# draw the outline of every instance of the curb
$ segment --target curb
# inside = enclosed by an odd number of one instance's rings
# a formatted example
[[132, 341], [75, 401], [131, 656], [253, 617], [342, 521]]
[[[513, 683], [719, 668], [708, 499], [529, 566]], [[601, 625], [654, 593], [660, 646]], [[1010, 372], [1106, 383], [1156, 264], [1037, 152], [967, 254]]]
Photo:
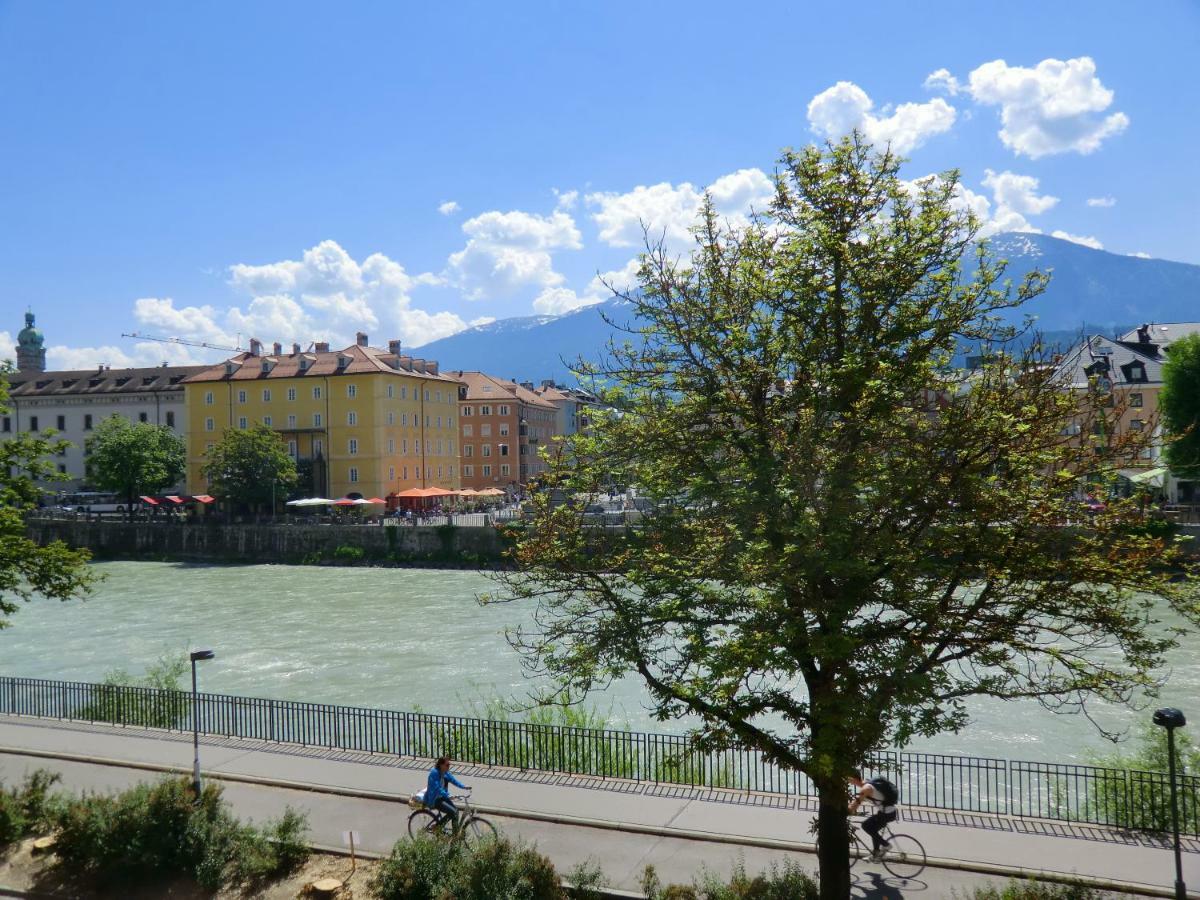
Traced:
[[[480, 812], [503, 817], [653, 836], [794, 852], [816, 853], [813, 843], [715, 833], [664, 826], [653, 826], [481, 805], [476, 807]], [[927, 867], [1014, 878], [1066, 884], [1079, 884], [1100, 890], [1154, 897], [1174, 898], [1176, 893], [1171, 888], [1090, 876], [981, 862], [928, 856]], [[219, 772], [205, 771], [203, 775], [214, 780], [405, 804], [407, 796], [378, 791]], [[191, 774], [190, 768], [156, 763], [123, 760], [63, 752], [0, 746], [0, 754], [69, 761], [170, 774]], [[615, 898], [640, 898], [640, 893], [617, 892], [610, 895]], [[323, 852], [349, 852], [320, 845], [312, 845]], [[373, 858], [364, 853], [357, 853], [365, 858]], [[0, 897], [6, 890], [0, 885]], [[11, 896], [40, 896], [16, 894]]]

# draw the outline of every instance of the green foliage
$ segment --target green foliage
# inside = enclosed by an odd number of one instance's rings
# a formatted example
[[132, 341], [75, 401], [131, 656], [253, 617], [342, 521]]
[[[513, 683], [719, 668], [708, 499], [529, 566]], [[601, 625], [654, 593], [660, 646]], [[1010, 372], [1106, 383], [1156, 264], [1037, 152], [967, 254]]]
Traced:
[[[745, 226], [725, 224], [709, 200], [697, 221], [690, 260], [653, 244], [642, 257], [637, 289], [622, 295], [640, 340], [613, 344], [606, 358], [574, 367], [602, 383], [611, 412], [598, 412], [589, 431], [568, 437], [527, 508], [529, 528], [515, 535], [515, 573], [498, 575], [508, 597], [535, 601], [534, 624], [509, 634], [531, 669], [553, 677], [548, 692], [576, 699], [632, 672], [643, 680], [657, 719], [696, 721], [697, 748], [751, 747], [773, 764], [809, 775], [820, 795], [821, 877], [825, 896], [845, 896], [850, 886], [845, 840], [846, 774], [881, 748], [967, 726], [971, 697], [1030, 698], [1068, 709], [1093, 698], [1121, 704], [1155, 683], [1155, 670], [1178, 638], [1155, 606], [1167, 603], [1189, 623], [1200, 622], [1196, 582], [1169, 570], [1196, 571], [1173, 543], [1132, 528], [1145, 519], [1137, 499], [1110, 501], [1102, 515], [1086, 516], [1073, 496], [1082, 476], [1108, 473], [1136, 459], [1152, 435], [1100, 428], [1105, 442], [1063, 440], [1083, 411], [1108, 417], [1099, 384], [1077, 389], [1065, 384], [1046, 349], [1000, 323], [1045, 288], [1048, 276], [1035, 272], [1014, 280], [977, 240], [979, 223], [961, 208], [957, 172], [906, 183], [898, 159], [855, 136], [835, 145], [783, 153], [771, 208]], [[594, 496], [611, 483], [634, 485], [659, 506], [634, 529], [591, 529], [581, 508], [551, 498]], [[964, 341], [979, 351], [983, 364], [967, 376], [952, 365]]]
[[373, 895], [381, 900], [565, 900], [566, 896], [557, 873], [551, 861], [531, 847], [502, 838], [488, 838], [472, 851], [467, 851], [459, 844], [424, 837], [397, 842], [388, 858], [382, 861], [370, 886]]
[[609, 884], [598, 863], [591, 858], [578, 863], [569, 871], [565, 880], [572, 886], [571, 897], [575, 900], [602, 900], [602, 891]]
[[1166, 362], [1163, 367], [1163, 386], [1159, 394], [1159, 407], [1166, 430], [1174, 438], [1166, 445], [1166, 458], [1173, 473], [1185, 477], [1200, 477], [1200, 334], [1192, 334], [1171, 343]]
[[186, 466], [186, 449], [184, 441], [168, 427], [146, 423], [132, 423], [120, 415], [112, 415], [101, 422], [87, 442], [87, 475], [100, 488], [122, 494], [131, 513], [135, 498], [143, 494], [154, 494], [175, 484], [183, 478]]
[[269, 503], [273, 496], [281, 500], [298, 478], [296, 465], [280, 435], [269, 426], [257, 424], [247, 429], [229, 429], [205, 454], [206, 461], [202, 470], [204, 477], [209, 481], [211, 493], [221, 499], [248, 505]]
[[1103, 900], [1107, 895], [1100, 890], [1079, 884], [1062, 884], [1013, 879], [1001, 888], [991, 885], [975, 889], [970, 895], [971, 900]]
[[766, 873], [754, 876], [747, 875], [743, 862], [739, 860], [729, 878], [722, 878], [706, 870], [690, 885], [675, 884], [663, 886], [653, 866], [647, 866], [642, 875], [641, 887], [648, 900], [817, 900], [819, 893], [818, 883], [796, 863], [787, 861], [780, 865], [774, 863]]
[[184, 682], [189, 670], [189, 660], [185, 654], [162, 656], [139, 677], [119, 668], [109, 671], [100, 684], [92, 687], [89, 702], [74, 712], [74, 717], [83, 720], [158, 728], [178, 728], [189, 716], [191, 705], [190, 695], [184, 692]]
[[27, 775], [19, 787], [11, 788], [0, 787], [0, 852], [13, 843], [24, 838], [49, 831], [53, 815], [54, 801], [49, 792], [50, 787], [60, 780], [60, 775], [44, 770], [37, 770]]
[[[1124, 771], [1126, 780], [1107, 779], [1099, 781], [1086, 803], [1089, 814], [1101, 821], [1153, 832], [1168, 832], [1172, 826], [1169, 799], [1169, 753], [1166, 729], [1143, 722], [1139, 727], [1136, 743], [1130, 750], [1096, 758], [1095, 765]], [[1181, 832], [1200, 833], [1200, 772], [1200, 750], [1183, 729], [1177, 729], [1175, 734], [1180, 820]]]
[[57, 836], [55, 846], [56, 862], [69, 874], [93, 877], [101, 885], [140, 885], [189, 875], [205, 890], [214, 891], [231, 884], [259, 882], [278, 878], [300, 865], [307, 857], [305, 817], [289, 809], [282, 818], [259, 829], [243, 825], [232, 816], [218, 786], [207, 784], [198, 802], [187, 779], [177, 778], [137, 786], [116, 795], [87, 795], [64, 804], [56, 813]]
[[[16, 612], [19, 602], [27, 602], [36, 597], [64, 600], [86, 596], [97, 578], [86, 565], [91, 556], [86, 549], [72, 549], [59, 540], [41, 547], [26, 536], [24, 515], [35, 508], [46, 492], [38, 483], [52, 482], [60, 477], [52, 460], [53, 455], [69, 446], [69, 442], [44, 438], [22, 433], [0, 443], [0, 628], [8, 626], [7, 616]], [[0, 414], [9, 413], [8, 377], [12, 370], [6, 363], [0, 366]]]
[[361, 561], [365, 556], [365, 552], [362, 547], [350, 545], [340, 545], [333, 551], [333, 559], [345, 562], [354, 562]]

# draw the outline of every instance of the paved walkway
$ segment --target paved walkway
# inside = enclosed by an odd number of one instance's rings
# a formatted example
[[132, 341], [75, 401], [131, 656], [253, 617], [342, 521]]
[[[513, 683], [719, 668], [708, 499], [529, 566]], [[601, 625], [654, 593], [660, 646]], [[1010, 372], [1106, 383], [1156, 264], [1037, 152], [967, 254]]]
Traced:
[[[474, 789], [474, 799], [506, 829], [536, 843], [564, 870], [588, 857], [599, 861], [614, 887], [634, 889], [644, 865], [652, 862], [666, 880], [689, 881], [702, 864], [721, 874], [742, 858], [750, 872], [766, 868], [771, 861], [791, 857], [815, 869], [815, 857], [800, 851], [809, 843], [813, 811], [801, 801], [779, 797], [465, 766], [454, 770]], [[919, 883], [899, 883], [878, 867], [859, 862], [857, 896], [867, 898], [946, 897], [1002, 876], [976, 874], [1006, 867], [1084, 875], [1144, 888], [1147, 893], [1169, 896], [1174, 879], [1172, 853], [1152, 838], [1085, 826], [910, 809], [901, 828], [921, 839], [930, 856], [946, 863], [928, 870]], [[201, 755], [204, 772], [227, 782], [227, 795], [241, 815], [256, 819], [278, 814], [287, 803], [308, 810], [316, 843], [339, 845], [342, 830], [360, 830], [365, 849], [384, 853], [403, 832], [408, 812], [395, 802], [423, 786], [427, 761], [221, 738], [202, 738]], [[10, 782], [39, 765], [62, 772], [69, 789], [114, 789], [142, 780], [161, 767], [191, 770], [191, 735], [0, 716], [0, 779]], [[1200, 891], [1200, 840], [1186, 841], [1185, 878], [1191, 891]]]

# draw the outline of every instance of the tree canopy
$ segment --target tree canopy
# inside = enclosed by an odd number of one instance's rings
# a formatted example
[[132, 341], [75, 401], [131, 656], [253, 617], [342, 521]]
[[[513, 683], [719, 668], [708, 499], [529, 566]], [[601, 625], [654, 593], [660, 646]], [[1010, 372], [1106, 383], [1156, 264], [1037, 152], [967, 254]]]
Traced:
[[[1141, 529], [1138, 505], [1117, 500], [1091, 518], [1078, 499], [1080, 478], [1135, 456], [1142, 436], [1069, 427], [1085, 411], [1105, 417], [1103, 398], [1070, 390], [1037, 342], [1017, 341], [1020, 306], [1043, 290], [1048, 278], [1036, 271], [1012, 283], [978, 238], [979, 223], [962, 206], [956, 171], [910, 183], [901, 178], [899, 159], [855, 139], [782, 154], [772, 206], [744, 227], [721, 222], [710, 201], [702, 210], [690, 259], [650, 242], [642, 259], [637, 289], [624, 295], [637, 339], [611, 345], [606, 358], [579, 367], [609, 385], [604, 394], [617, 412], [596, 414], [590, 431], [570, 437], [555, 454], [514, 551], [516, 571], [502, 576], [506, 596], [536, 600], [534, 623], [509, 635], [532, 672], [550, 675], [558, 700], [572, 700], [630, 673], [644, 681], [656, 717], [687, 720], [700, 749], [739, 745], [759, 750], [766, 761], [807, 774], [819, 791], [822, 897], [848, 897], [845, 775], [886, 745], [967, 726], [970, 697], [1034, 698], [1057, 710], [1080, 710], [1091, 697], [1120, 702], [1155, 686], [1156, 668], [1176, 636], [1158, 621], [1161, 597], [1194, 623], [1200, 616], [1190, 581], [1171, 581], [1169, 568], [1184, 565], [1174, 545]], [[593, 495], [614, 479], [651, 497], [658, 507], [638, 528], [592, 528], [571, 499]], [[981, 347], [981, 366], [967, 373], [951, 364], [965, 343]]]
[[1159, 405], [1164, 424], [1171, 437], [1165, 449], [1167, 460], [1173, 474], [1193, 478], [1200, 477], [1200, 334], [1192, 334], [1171, 343], [1167, 350], [1167, 360], [1163, 368], [1164, 385], [1159, 394]]
[[[19, 601], [29, 601], [36, 597], [64, 600], [86, 596], [95, 577], [86, 566], [91, 555], [85, 550], [72, 549], [59, 540], [41, 547], [27, 537], [24, 516], [36, 507], [46, 491], [39, 483], [51, 482], [57, 477], [51, 457], [67, 445], [66, 441], [48, 439], [25, 433], [0, 442], [0, 628], [9, 626], [8, 617], [17, 611]], [[7, 367], [0, 367], [0, 415], [9, 413], [8, 376], [12, 370]]]
[[257, 424], [247, 429], [228, 429], [207, 453], [202, 472], [209, 481], [211, 493], [224, 500], [251, 505], [269, 503], [275, 495], [282, 496], [297, 479], [296, 464], [279, 435], [269, 426]]
[[183, 440], [168, 427], [146, 423], [132, 423], [117, 414], [102, 421], [88, 441], [87, 472], [89, 479], [101, 488], [119, 493], [126, 498], [127, 508], [131, 514], [135, 498], [143, 494], [154, 494], [175, 484], [183, 478], [186, 466], [186, 448]]

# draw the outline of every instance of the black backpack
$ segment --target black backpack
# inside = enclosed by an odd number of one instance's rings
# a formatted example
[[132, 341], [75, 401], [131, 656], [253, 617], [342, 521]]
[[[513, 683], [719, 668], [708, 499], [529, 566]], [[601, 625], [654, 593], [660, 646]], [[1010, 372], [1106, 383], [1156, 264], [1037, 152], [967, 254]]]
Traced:
[[876, 777], [869, 782], [883, 805], [888, 806], [892, 806], [898, 803], [899, 795], [898, 788], [888, 779], [881, 777]]

